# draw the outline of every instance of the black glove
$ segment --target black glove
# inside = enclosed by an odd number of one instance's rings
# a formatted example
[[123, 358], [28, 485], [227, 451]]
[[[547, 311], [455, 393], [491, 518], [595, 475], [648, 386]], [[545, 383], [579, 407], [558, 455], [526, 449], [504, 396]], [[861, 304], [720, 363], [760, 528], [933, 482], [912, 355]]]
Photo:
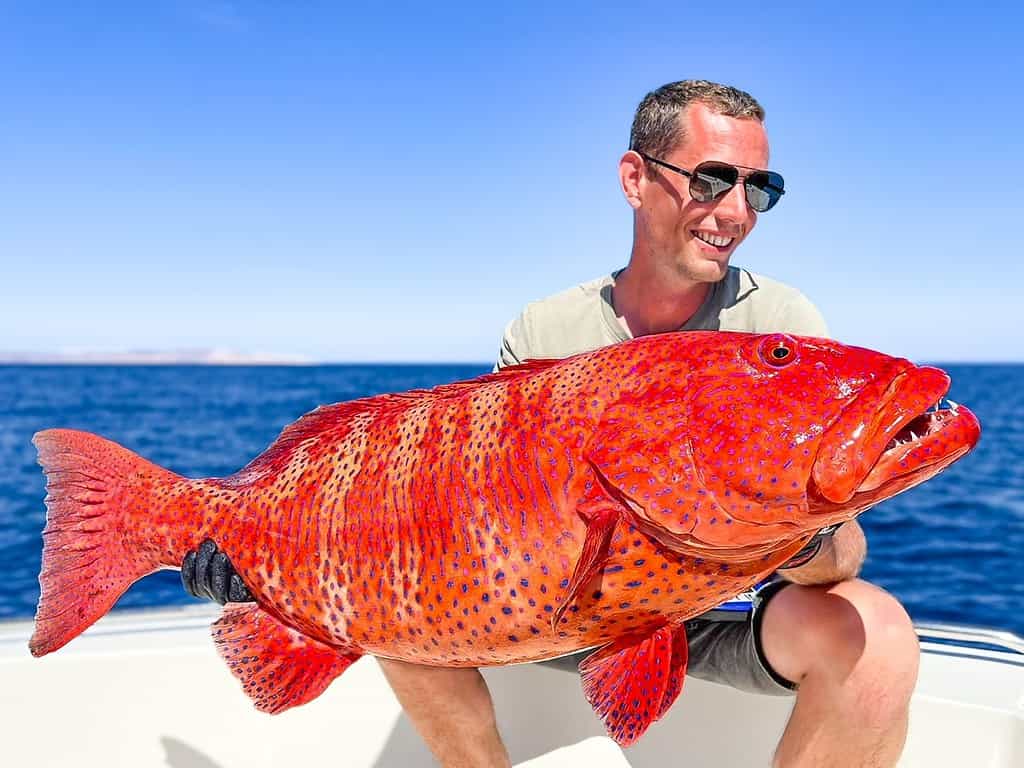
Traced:
[[222, 605], [228, 602], [249, 602], [255, 600], [234, 569], [228, 558], [211, 539], [203, 541], [197, 551], [189, 551], [182, 562], [181, 575], [183, 586], [188, 593], [199, 598], [212, 600]]
[[837, 529], [843, 524], [839, 523], [822, 529], [798, 552], [783, 565], [778, 566], [779, 570], [786, 569], [797, 568], [805, 565], [817, 555], [826, 539], [832, 537]]

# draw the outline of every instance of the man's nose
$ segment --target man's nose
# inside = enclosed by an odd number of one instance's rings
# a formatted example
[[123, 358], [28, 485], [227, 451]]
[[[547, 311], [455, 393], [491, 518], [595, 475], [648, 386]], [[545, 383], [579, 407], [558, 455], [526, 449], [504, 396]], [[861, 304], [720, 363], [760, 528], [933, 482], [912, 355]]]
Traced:
[[745, 196], [744, 186], [742, 182], [738, 182], [716, 202], [715, 215], [727, 221], [733, 222], [748, 229], [755, 215], [752, 209], [748, 206]]

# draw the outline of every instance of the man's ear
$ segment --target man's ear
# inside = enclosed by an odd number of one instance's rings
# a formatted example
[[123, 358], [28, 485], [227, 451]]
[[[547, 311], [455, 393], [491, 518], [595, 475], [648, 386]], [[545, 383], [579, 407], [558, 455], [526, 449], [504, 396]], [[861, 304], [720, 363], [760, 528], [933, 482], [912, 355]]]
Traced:
[[619, 170], [620, 186], [627, 201], [632, 208], [639, 209], [642, 205], [640, 192], [641, 186], [646, 177], [646, 169], [644, 160], [637, 152], [629, 150], [621, 158], [619, 164]]

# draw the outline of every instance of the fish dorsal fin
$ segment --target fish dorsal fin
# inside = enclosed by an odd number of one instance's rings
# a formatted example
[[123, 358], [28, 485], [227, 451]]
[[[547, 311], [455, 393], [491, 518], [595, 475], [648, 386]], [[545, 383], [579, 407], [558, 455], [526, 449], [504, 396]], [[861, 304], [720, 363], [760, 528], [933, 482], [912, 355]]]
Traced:
[[274, 714], [308, 702], [320, 695], [334, 679], [344, 672], [362, 654], [342, 652], [311, 638], [285, 625], [255, 604], [228, 604], [221, 618], [213, 626], [213, 637], [219, 653], [259, 710]]
[[688, 661], [688, 649], [684, 627], [665, 625], [650, 634], [626, 636], [617, 640], [586, 658], [579, 666], [585, 696], [603, 722], [609, 736], [624, 748], [633, 744], [652, 723], [664, 716], [681, 692]]
[[565, 361], [558, 359], [530, 359], [521, 364], [506, 367], [496, 372], [485, 374], [472, 379], [442, 385], [429, 389], [414, 389], [403, 392], [378, 395], [318, 407], [285, 427], [275, 441], [260, 455], [232, 476], [219, 480], [228, 485], [240, 485], [279, 471], [290, 458], [293, 451], [306, 441], [327, 439], [339, 444], [361, 417], [369, 421], [383, 415], [402, 411], [429, 401], [446, 400], [472, 394], [483, 385], [499, 382], [511, 382], [522, 376], [540, 372]]
[[357, 418], [361, 416], [370, 416], [374, 411], [373, 402], [381, 398], [367, 398], [320, 406], [285, 427], [275, 441], [262, 453], [233, 475], [218, 480], [225, 485], [239, 485], [257, 480], [264, 476], [272, 476], [281, 471], [290, 460], [294, 451], [305, 442], [327, 439], [339, 443], [352, 429]]
[[[569, 358], [530, 358], [520, 363], [503, 367], [496, 371], [478, 377], [470, 381], [480, 383], [486, 383], [505, 380], [521, 374], [530, 374], [545, 370], [556, 364], [563, 363]], [[447, 387], [458, 386], [465, 382], [458, 382], [451, 385], [443, 385]]]

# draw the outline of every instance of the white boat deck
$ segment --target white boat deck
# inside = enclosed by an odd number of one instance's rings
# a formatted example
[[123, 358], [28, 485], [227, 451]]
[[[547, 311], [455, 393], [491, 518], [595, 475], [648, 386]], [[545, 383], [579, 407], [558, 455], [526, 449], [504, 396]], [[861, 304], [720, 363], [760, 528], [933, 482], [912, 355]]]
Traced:
[[[287, 765], [427, 767], [435, 764], [400, 709], [373, 660], [360, 660], [313, 703], [272, 718], [255, 710], [214, 651], [208, 627], [216, 612], [206, 607], [110, 615], [58, 653], [32, 660], [25, 645], [32, 626], [27, 622], [0, 623], [0, 702], [4, 719], [4, 766], [225, 768]], [[624, 752], [609, 740], [581, 694], [578, 676], [535, 665], [486, 670], [504, 737], [516, 765], [542, 768], [561, 766], [663, 768], [667, 765], [735, 767], [767, 766], [791, 705], [791, 700], [748, 695], [691, 678], [669, 716], [652, 727], [636, 746]], [[1024, 642], [1011, 635], [949, 627], [922, 627], [923, 661], [903, 767], [1020, 768], [1024, 765]]]

